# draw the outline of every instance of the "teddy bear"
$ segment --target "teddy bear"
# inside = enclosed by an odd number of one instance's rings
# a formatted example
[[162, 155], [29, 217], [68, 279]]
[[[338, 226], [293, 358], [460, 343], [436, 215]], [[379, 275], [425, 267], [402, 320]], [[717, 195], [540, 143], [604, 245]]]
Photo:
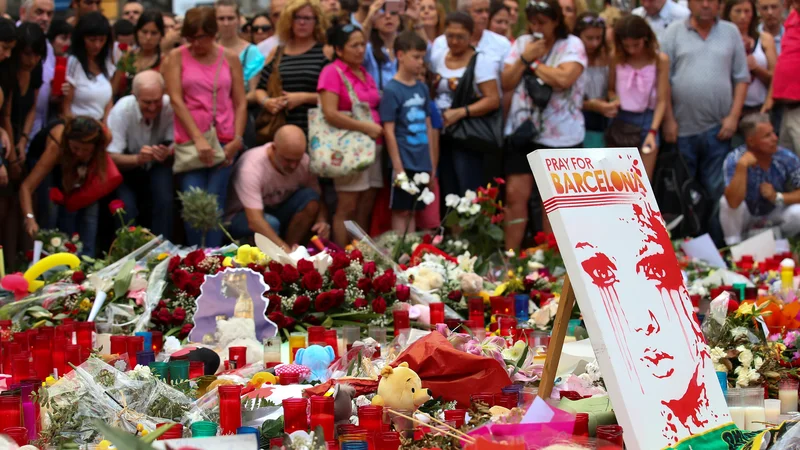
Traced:
[[309, 380], [325, 382], [329, 380], [328, 368], [335, 358], [334, 349], [330, 346], [312, 345], [308, 347], [299, 349], [295, 357], [295, 363], [308, 367], [311, 371], [311, 376]]
[[379, 383], [377, 394], [372, 401], [372, 405], [386, 407], [397, 410], [415, 411], [426, 402], [431, 399], [432, 395], [430, 389], [422, 389], [421, 380], [415, 371], [411, 370], [407, 362], [404, 362], [394, 368], [386, 365], [381, 372], [382, 377]]

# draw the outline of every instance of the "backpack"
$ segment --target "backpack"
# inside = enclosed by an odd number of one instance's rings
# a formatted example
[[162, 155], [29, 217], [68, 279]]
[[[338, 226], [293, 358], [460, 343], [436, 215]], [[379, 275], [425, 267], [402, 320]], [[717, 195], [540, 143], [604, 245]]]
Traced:
[[671, 232], [672, 239], [687, 237], [694, 237], [703, 233], [710, 212], [714, 210], [711, 200], [705, 189], [690, 173], [686, 164], [677, 148], [670, 149], [664, 148], [659, 154], [656, 168], [652, 182], [653, 191], [663, 218], [667, 225], [683, 215], [682, 219]]

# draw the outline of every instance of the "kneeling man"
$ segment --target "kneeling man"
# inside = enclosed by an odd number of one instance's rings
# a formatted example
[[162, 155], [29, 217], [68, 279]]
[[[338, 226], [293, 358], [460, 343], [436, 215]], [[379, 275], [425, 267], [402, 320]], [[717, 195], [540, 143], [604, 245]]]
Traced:
[[317, 177], [310, 172], [305, 134], [298, 126], [286, 125], [278, 130], [272, 143], [251, 149], [244, 153], [237, 162], [231, 185], [230, 200], [226, 215], [231, 221], [230, 231], [235, 238], [246, 237], [258, 232], [288, 251], [305, 239], [311, 231], [324, 238], [328, 237], [330, 229], [324, 204], [320, 199], [320, 189]]
[[785, 237], [791, 237], [800, 233], [800, 158], [788, 149], [778, 147], [778, 139], [771, 124], [769, 116], [762, 114], [752, 114], [744, 118], [740, 125], [740, 131], [744, 137], [746, 144], [729, 153], [724, 162], [723, 169], [726, 186], [723, 196], [720, 201], [720, 220], [727, 245], [734, 245], [742, 240], [742, 235], [752, 228], [761, 228], [779, 226]]

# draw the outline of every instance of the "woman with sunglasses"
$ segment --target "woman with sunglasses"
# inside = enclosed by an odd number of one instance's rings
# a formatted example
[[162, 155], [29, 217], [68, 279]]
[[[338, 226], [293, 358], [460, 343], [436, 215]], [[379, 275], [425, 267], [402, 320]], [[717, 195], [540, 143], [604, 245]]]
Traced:
[[161, 63], [161, 41], [165, 34], [165, 30], [162, 13], [156, 10], [148, 9], [142, 13], [135, 26], [134, 38], [136, 42], [136, 48], [123, 55], [117, 63], [117, 68], [112, 81], [112, 85], [115, 98], [120, 98], [131, 94], [133, 78], [140, 72], [147, 70], [158, 70]]
[[658, 131], [663, 121], [669, 100], [670, 65], [668, 56], [658, 50], [658, 41], [652, 29], [642, 17], [631, 15], [621, 19], [616, 23], [614, 35], [616, 52], [609, 71], [609, 99], [619, 105], [619, 111], [615, 119], [641, 128], [640, 151], [647, 175], [652, 179], [658, 153]]
[[472, 16], [463, 12], [448, 13], [445, 22], [445, 37], [449, 51], [434, 54], [430, 69], [434, 74], [433, 86], [436, 107], [441, 111], [445, 130], [442, 135], [441, 144], [440, 169], [441, 195], [456, 194], [462, 197], [467, 190], [474, 191], [485, 184], [485, 154], [467, 151], [449, 143], [446, 128], [467, 117], [482, 117], [498, 109], [500, 104], [496, 67], [492, 59], [483, 53], [478, 53], [476, 59], [473, 90], [479, 97], [477, 101], [463, 107], [452, 108], [455, 93], [459, 83], [476, 51], [469, 43], [475, 27]]
[[[183, 173], [179, 180], [182, 192], [196, 186], [217, 196], [219, 208], [224, 208], [232, 165], [238, 152], [244, 148], [243, 136], [247, 118], [246, 100], [242, 67], [238, 55], [226, 50], [215, 42], [218, 26], [214, 7], [195, 7], [186, 13], [181, 32], [188, 44], [172, 50], [163, 67], [167, 90], [175, 114], [174, 135], [176, 144], [193, 144], [197, 151], [197, 157], [205, 167]], [[214, 150], [204, 135], [213, 128], [224, 151], [224, 160], [214, 166]], [[187, 245], [201, 245], [201, 232], [191, 227], [186, 223]], [[207, 233], [206, 243], [210, 248], [222, 245], [222, 234], [219, 230]]]
[[618, 102], [608, 102], [608, 77], [610, 52], [606, 43], [606, 29], [605, 20], [593, 12], [588, 12], [579, 16], [573, 34], [581, 39], [586, 50], [589, 64], [583, 74], [585, 89], [583, 111], [586, 127], [586, 135], [584, 141], [584, 148], [604, 148], [604, 133], [608, 124], [608, 120], [616, 116], [619, 106]]
[[[19, 198], [24, 220], [24, 228], [29, 237], [34, 237], [39, 230], [40, 219], [48, 226], [57, 225], [58, 229], [69, 234], [78, 233], [84, 245], [83, 254], [90, 257], [95, 255], [95, 243], [98, 226], [99, 207], [97, 201], [104, 196], [110, 194], [117, 186], [107, 186], [107, 192], [95, 192], [91, 193], [96, 199], [90, 205], [76, 211], [68, 211], [64, 205], [60, 204], [55, 207], [54, 222], [48, 219], [52, 213], [43, 209], [41, 202], [37, 201], [38, 209], [34, 209], [34, 193], [43, 182], [49, 189], [49, 199], [54, 202], [61, 203], [72, 195], [86, 196], [86, 192], [81, 192], [81, 186], [91, 178], [99, 177], [100, 181], [109, 181], [108, 176], [111, 169], [108, 165], [106, 148], [110, 140], [110, 135], [100, 122], [90, 117], [82, 116], [74, 116], [61, 121], [54, 122], [40, 131], [30, 144], [29, 157], [37, 162], [20, 187]], [[55, 206], [49, 203], [50, 209]]]
[[100, 12], [91, 12], [80, 17], [73, 32], [72, 39], [71, 55], [67, 61], [66, 80], [70, 87], [66, 90], [62, 106], [62, 113], [66, 116], [88, 116], [100, 121], [104, 121], [112, 106], [113, 90], [110, 81], [115, 71], [115, 67], [111, 62], [110, 54], [113, 43], [111, 26], [106, 18]]
[[250, 36], [250, 40], [255, 46], [274, 35], [274, 27], [268, 13], [264, 12], [255, 15], [248, 25], [248, 29]]
[[[318, 104], [317, 83], [322, 69], [328, 62], [323, 50], [326, 39], [327, 19], [323, 13], [319, 0], [292, 0], [284, 7], [277, 24], [277, 35], [282, 44], [271, 52], [261, 73], [257, 88], [252, 99], [272, 114], [277, 114], [284, 110], [286, 114], [286, 123], [298, 126], [307, 134], [308, 126], [308, 111]], [[267, 92], [269, 81], [273, 70], [278, 70], [282, 85], [283, 94], [271, 98]], [[275, 62], [279, 58], [279, 63], [277, 68]]]
[[[333, 221], [333, 236], [336, 243], [343, 247], [348, 244], [348, 233], [344, 225], [346, 221], [353, 220], [364, 229], [368, 229], [371, 213], [378, 189], [384, 187], [380, 163], [383, 143], [382, 136], [383, 130], [378, 110], [380, 96], [375, 79], [362, 67], [366, 45], [363, 31], [351, 24], [335, 27], [331, 34], [331, 41], [335, 54], [335, 60], [324, 68], [319, 78], [318, 87], [321, 109], [325, 119], [331, 126], [341, 129], [358, 131], [366, 134], [377, 141], [376, 159], [373, 164], [362, 171], [334, 179], [334, 184], [337, 195], [337, 206]], [[372, 122], [356, 120], [348, 114], [353, 108], [343, 76], [347, 79], [359, 101], [369, 104], [373, 120]]]
[[[583, 112], [584, 81], [581, 77], [588, 62], [584, 46], [579, 38], [570, 34], [561, 8], [556, 0], [530, 0], [526, 8], [529, 34], [518, 37], [506, 59], [502, 77], [502, 88], [513, 96], [507, 118], [505, 132], [509, 142], [505, 154], [507, 199], [505, 236], [507, 248], [518, 249], [522, 243], [528, 217], [528, 203], [533, 189], [534, 181], [527, 162], [527, 153], [534, 149], [547, 148], [570, 148], [581, 147], [585, 136]], [[525, 82], [523, 75], [530, 72], [544, 84], [553, 88], [544, 108], [535, 107], [527, 87], [540, 85], [539, 81]], [[550, 231], [550, 226], [543, 208], [542, 218], [545, 231]], [[539, 97], [548, 98], [533, 92]]]
[[258, 83], [258, 76], [264, 65], [265, 59], [256, 46], [239, 36], [239, 21], [241, 17], [238, 4], [233, 0], [217, 0], [215, 4], [216, 17], [218, 28], [218, 42], [224, 48], [238, 55], [242, 66], [246, 92], [254, 91]]

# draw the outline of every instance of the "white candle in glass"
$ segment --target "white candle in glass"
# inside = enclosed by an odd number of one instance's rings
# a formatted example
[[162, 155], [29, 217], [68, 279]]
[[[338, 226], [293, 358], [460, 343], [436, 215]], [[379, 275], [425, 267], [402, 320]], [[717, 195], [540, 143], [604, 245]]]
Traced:
[[794, 387], [790, 387], [786, 386], [782, 383], [779, 390], [779, 399], [781, 403], [781, 414], [785, 414], [791, 411], [796, 411], [798, 406], [798, 391], [796, 383]]
[[749, 406], [745, 408], [745, 413], [746, 431], [757, 431], [765, 428], [764, 422], [766, 422], [765, 411], [764, 406]]
[[745, 430], [745, 408], [737, 406], [735, 407], [729, 407], [729, 411], [731, 416], [731, 420], [732, 420], [738, 429]]
[[767, 399], [764, 401], [765, 405], [765, 417], [767, 422], [774, 424], [780, 424], [779, 418], [780, 414], [781, 403], [779, 399]]

